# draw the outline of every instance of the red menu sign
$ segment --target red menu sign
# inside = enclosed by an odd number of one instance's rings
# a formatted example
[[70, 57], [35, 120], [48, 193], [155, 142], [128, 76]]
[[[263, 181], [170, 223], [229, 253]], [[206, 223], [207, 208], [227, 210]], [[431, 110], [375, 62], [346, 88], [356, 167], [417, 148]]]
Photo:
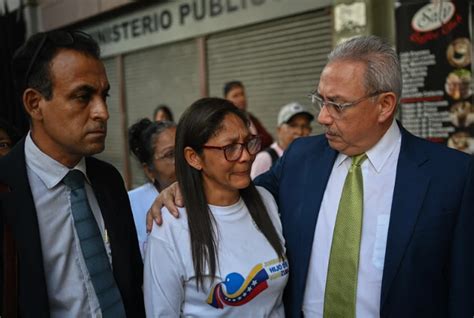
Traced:
[[403, 90], [401, 102], [401, 120], [404, 126], [414, 134], [468, 153], [474, 153], [474, 107], [471, 87], [471, 49], [472, 45], [469, 24], [470, 5], [468, 1], [440, 1], [434, 4], [428, 1], [412, 2], [406, 3], [402, 2], [396, 10], [397, 38], [397, 47], [401, 63], [403, 79]]

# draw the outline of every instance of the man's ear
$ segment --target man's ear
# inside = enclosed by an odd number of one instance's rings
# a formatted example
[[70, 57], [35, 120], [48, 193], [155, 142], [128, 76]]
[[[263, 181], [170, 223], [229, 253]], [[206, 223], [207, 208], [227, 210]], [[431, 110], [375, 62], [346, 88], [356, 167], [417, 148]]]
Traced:
[[386, 93], [382, 93], [380, 97], [378, 106], [379, 108], [379, 117], [378, 119], [379, 123], [383, 123], [387, 121], [392, 119], [396, 110], [397, 103], [397, 99], [396, 95], [392, 92], [388, 92]]
[[23, 96], [23, 102], [26, 112], [28, 113], [32, 120], [41, 120], [42, 118], [42, 114], [40, 106], [40, 104], [44, 98], [41, 93], [40, 93], [36, 90], [32, 88], [29, 88], [24, 91]]
[[195, 150], [190, 147], [186, 147], [184, 150], [184, 156], [188, 164], [197, 170], [202, 170], [202, 160], [200, 156], [195, 151]]

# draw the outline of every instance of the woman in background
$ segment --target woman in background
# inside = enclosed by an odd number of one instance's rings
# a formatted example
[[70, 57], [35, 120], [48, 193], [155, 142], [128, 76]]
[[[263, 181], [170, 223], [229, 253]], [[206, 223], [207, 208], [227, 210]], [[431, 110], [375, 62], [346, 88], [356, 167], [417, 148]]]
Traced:
[[0, 157], [6, 155], [16, 143], [17, 142], [19, 141], [20, 137], [19, 133], [17, 132], [16, 128], [7, 121], [1, 118], [0, 119]]
[[163, 213], [164, 222], [160, 229], [155, 225], [149, 238], [144, 264], [144, 291], [147, 316], [152, 317], [284, 317], [282, 294], [288, 278], [288, 264], [285, 257], [284, 242], [277, 207], [272, 195], [265, 189], [253, 186], [250, 176], [251, 165], [261, 147], [260, 137], [250, 134], [248, 117], [230, 102], [220, 98], [203, 98], [190, 106], [179, 121], [176, 138], [176, 174], [186, 208], [180, 209], [180, 218], [176, 219], [167, 213]]
[[176, 125], [169, 121], [153, 122], [146, 118], [140, 120], [129, 128], [129, 147], [142, 166], [145, 174], [149, 181], [143, 185], [133, 190], [129, 191], [129, 196], [139, 242], [141, 252], [143, 257], [147, 239], [146, 226], [146, 213], [161, 190], [168, 186], [176, 180], [174, 163], [175, 155], [175, 145]]
[[153, 115], [154, 120], [157, 121], [169, 121], [174, 122], [174, 120], [173, 115], [171, 110], [167, 105], [161, 104], [155, 108]]

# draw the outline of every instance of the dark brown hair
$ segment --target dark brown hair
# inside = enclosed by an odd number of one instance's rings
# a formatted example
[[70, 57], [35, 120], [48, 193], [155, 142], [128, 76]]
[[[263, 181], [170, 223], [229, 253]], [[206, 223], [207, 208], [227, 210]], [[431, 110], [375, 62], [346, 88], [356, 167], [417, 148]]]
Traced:
[[[248, 126], [247, 116], [230, 102], [219, 98], [203, 98], [192, 104], [183, 114], [178, 124], [176, 138], [176, 175], [184, 200], [187, 211], [193, 262], [198, 287], [202, 286], [206, 267], [208, 267], [213, 280], [215, 278], [218, 249], [213, 225], [215, 221], [209, 209], [204, 190], [201, 171], [195, 169], [187, 163], [184, 154], [184, 149], [189, 146], [200, 155], [203, 150], [203, 145], [222, 128], [224, 117], [229, 114], [235, 114]], [[283, 246], [270, 218], [258, 191], [252, 181], [247, 188], [240, 190], [240, 194], [247, 207], [254, 222], [279, 256], [283, 258]]]

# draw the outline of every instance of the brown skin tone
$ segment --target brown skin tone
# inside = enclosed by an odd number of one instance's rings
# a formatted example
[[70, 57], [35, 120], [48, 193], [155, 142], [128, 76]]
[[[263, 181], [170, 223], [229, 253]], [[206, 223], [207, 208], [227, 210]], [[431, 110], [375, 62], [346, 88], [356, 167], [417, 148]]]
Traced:
[[[337, 119], [332, 117], [324, 106], [318, 117], [318, 122], [325, 127], [328, 141], [331, 148], [349, 156], [357, 155], [365, 152], [372, 148], [382, 137], [389, 128], [393, 121], [397, 104], [397, 96], [392, 92], [387, 92], [361, 102], [354, 106], [344, 110], [342, 118]], [[353, 101], [369, 94], [363, 85], [366, 65], [362, 63], [348, 60], [336, 60], [327, 65], [322, 72], [317, 92], [326, 100], [343, 103]], [[166, 192], [159, 196], [151, 208], [151, 212], [147, 216], [147, 229], [151, 230], [153, 218], [158, 225], [162, 222], [160, 209], [165, 203], [170, 212], [177, 218], [178, 214], [176, 206], [182, 206], [183, 202], [177, 183], [173, 183]]]
[[143, 164], [144, 171], [149, 180], [153, 181], [157, 180], [160, 186], [159, 191], [167, 187], [172, 183], [176, 181], [175, 166], [174, 156], [171, 160], [171, 158], [163, 157], [170, 152], [174, 152], [175, 145], [176, 127], [165, 129], [155, 140], [153, 168], [151, 169], [147, 164]]
[[[393, 120], [396, 108], [396, 97], [394, 93], [388, 92], [366, 100], [344, 110], [342, 118], [336, 119], [331, 116], [324, 106], [318, 116], [318, 122], [325, 127], [327, 139], [331, 148], [349, 156], [357, 155], [365, 152], [372, 148], [382, 137], [390, 126]], [[363, 84], [366, 65], [360, 62], [342, 60], [332, 62], [325, 67], [321, 75], [318, 90], [319, 94], [326, 100], [343, 103], [356, 100], [368, 94]]]
[[[228, 92], [224, 99], [226, 99], [231, 102], [238, 108], [243, 111], [246, 112], [247, 106], [247, 102], [244, 87], [236, 86]], [[251, 120], [250, 125], [250, 129], [251, 133], [255, 135], [258, 134], [257, 130], [255, 126]]]
[[0, 129], [0, 157], [4, 156], [5, 155], [10, 151], [12, 144], [11, 138], [8, 135], [3, 129]]
[[32, 120], [31, 136], [36, 145], [49, 156], [67, 167], [72, 168], [84, 157], [99, 153], [104, 150], [107, 127], [107, 121], [109, 117], [106, 100], [110, 86], [102, 62], [91, 57], [70, 49], [61, 49], [50, 63], [50, 73], [52, 77], [53, 91], [52, 98], [48, 100], [36, 90], [31, 88], [26, 89], [23, 95], [23, 100], [26, 110]]
[[308, 136], [311, 132], [310, 120], [307, 115], [303, 114], [297, 114], [290, 118], [288, 122], [281, 125], [277, 128], [278, 141], [278, 145], [284, 150], [288, 149], [287, 148], [294, 139], [304, 136]]
[[246, 111], [247, 105], [245, 90], [243, 87], [236, 86], [228, 92], [224, 99], [226, 99], [233, 103], [236, 107], [244, 111]]
[[[226, 161], [223, 150], [215, 149], [204, 149], [203, 154], [199, 154], [189, 147], [185, 147], [185, 157], [188, 163], [196, 169], [201, 171], [204, 189], [208, 203], [213, 205], [226, 206], [236, 203], [240, 197], [239, 190], [247, 187], [251, 183], [250, 173], [251, 167], [256, 155], [250, 155], [245, 147], [239, 160], [232, 162]], [[251, 136], [249, 129], [239, 117], [233, 114], [229, 114], [224, 117], [221, 129], [207, 141], [206, 145], [215, 146], [225, 146], [234, 143], [245, 143]]]

